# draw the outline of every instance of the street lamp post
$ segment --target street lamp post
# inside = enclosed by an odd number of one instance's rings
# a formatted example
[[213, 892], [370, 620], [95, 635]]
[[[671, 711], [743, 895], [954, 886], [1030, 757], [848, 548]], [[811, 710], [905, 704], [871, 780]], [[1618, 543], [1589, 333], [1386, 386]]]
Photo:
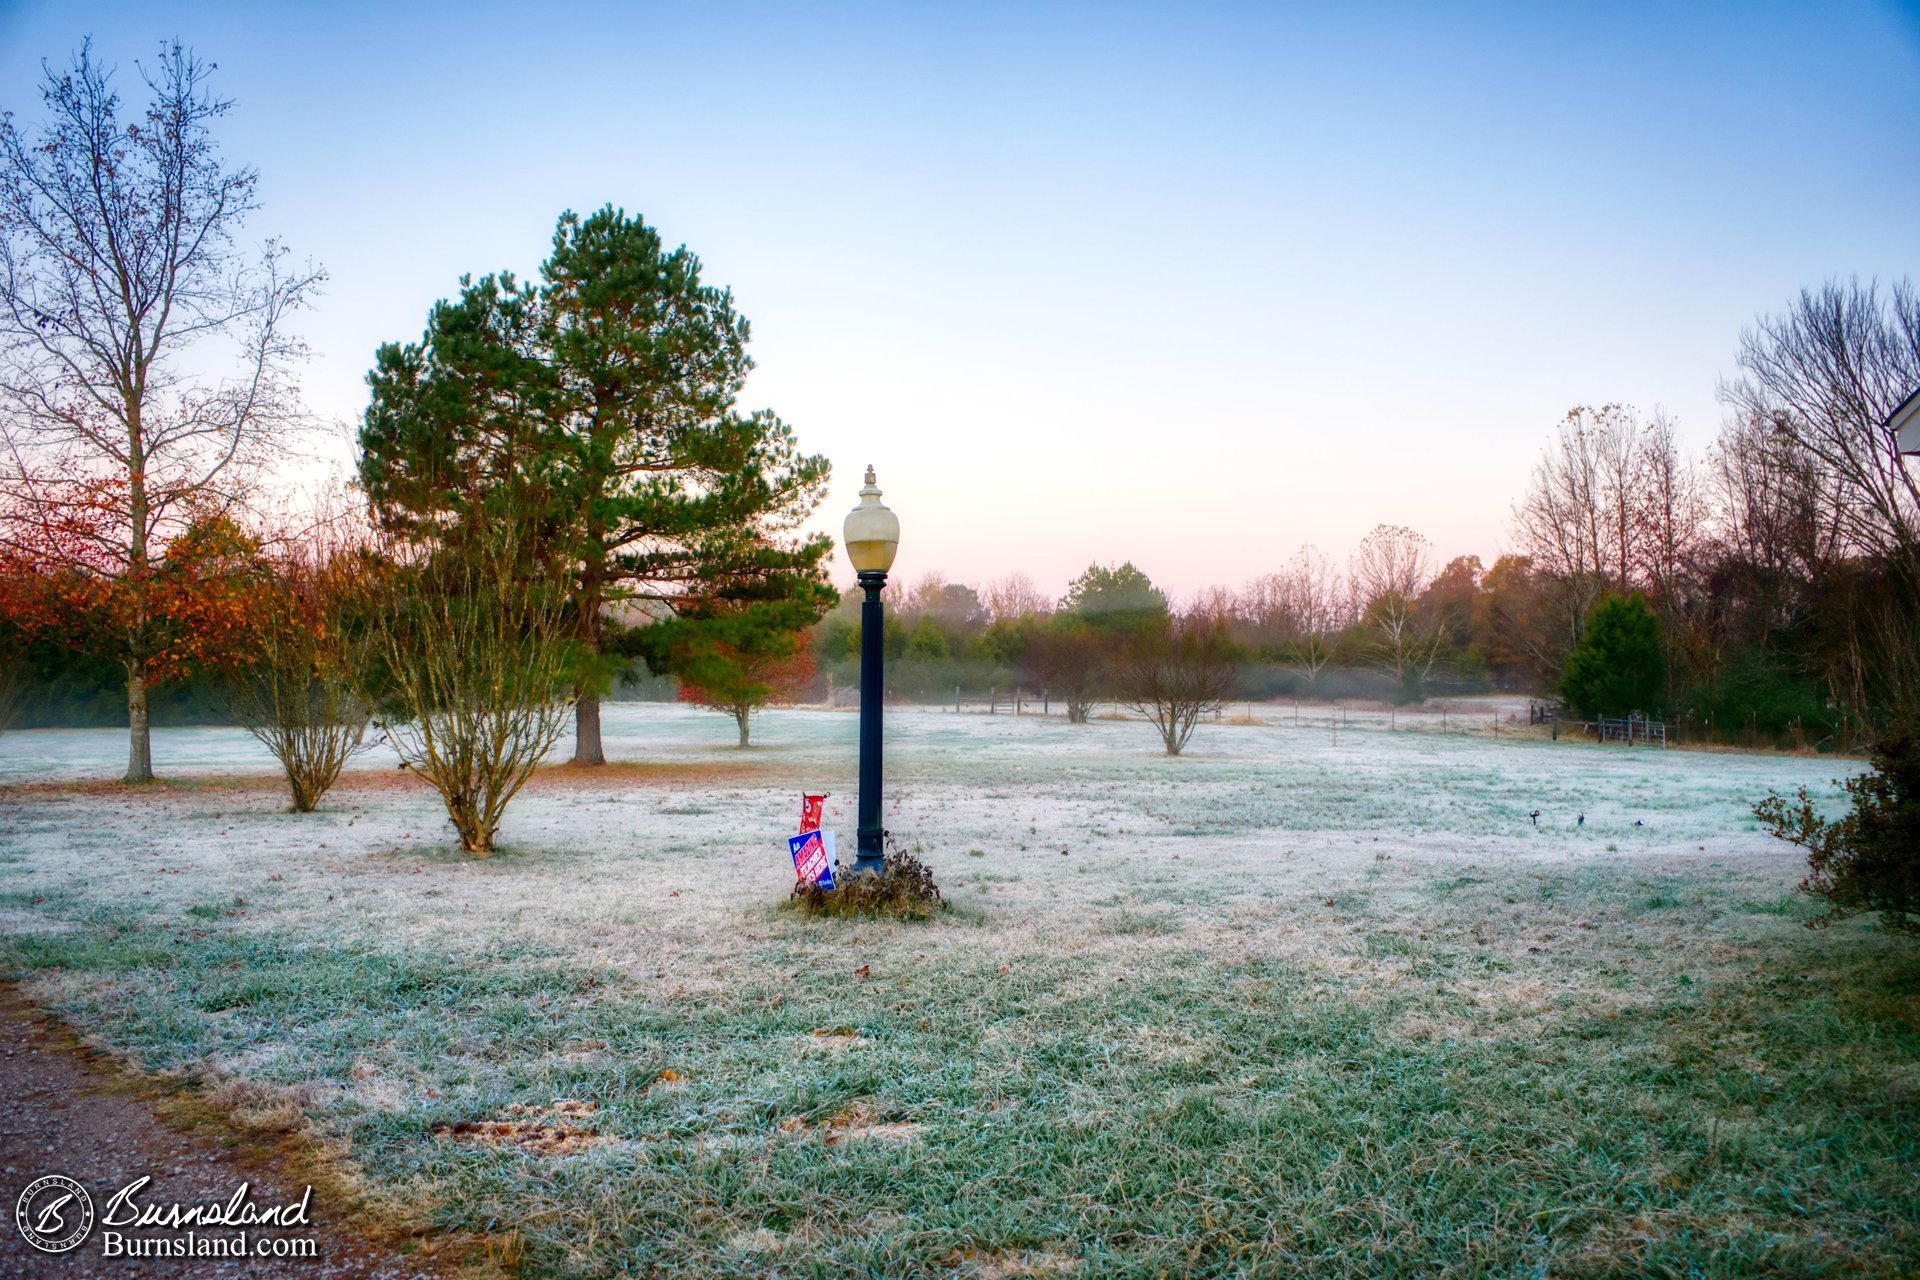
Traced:
[[898, 547], [899, 520], [882, 502], [872, 465], [867, 468], [860, 504], [847, 515], [843, 528], [843, 543], [863, 592], [858, 821], [856, 872], [883, 873], [884, 866], [881, 800], [882, 703], [884, 694], [884, 622], [880, 594]]

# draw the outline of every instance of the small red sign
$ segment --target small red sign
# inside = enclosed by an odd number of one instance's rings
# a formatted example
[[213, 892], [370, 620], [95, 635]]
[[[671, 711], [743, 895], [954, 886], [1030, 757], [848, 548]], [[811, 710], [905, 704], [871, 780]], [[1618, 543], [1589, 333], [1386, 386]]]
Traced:
[[803, 806], [799, 829], [800, 835], [819, 830], [821, 826], [823, 805], [827, 795], [803, 794]]

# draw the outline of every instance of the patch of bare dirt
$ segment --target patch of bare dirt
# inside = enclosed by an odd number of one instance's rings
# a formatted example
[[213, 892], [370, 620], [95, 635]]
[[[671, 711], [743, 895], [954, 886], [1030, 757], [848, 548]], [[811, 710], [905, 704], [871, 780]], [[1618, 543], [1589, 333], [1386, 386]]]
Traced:
[[1064, 1277], [1078, 1274], [1081, 1268], [1080, 1259], [1064, 1253], [1041, 1249], [1035, 1250], [991, 1252], [964, 1250], [948, 1259], [948, 1263], [966, 1274], [982, 1280], [1036, 1280], [1040, 1278]]
[[500, 1118], [480, 1121], [462, 1121], [435, 1126], [433, 1132], [442, 1138], [482, 1146], [509, 1145], [536, 1156], [559, 1157], [574, 1155], [614, 1141], [587, 1123], [599, 1108], [595, 1103], [564, 1099], [545, 1106], [514, 1104], [504, 1110]]
[[878, 1113], [866, 1104], [857, 1102], [818, 1122], [810, 1123], [802, 1117], [789, 1117], [779, 1123], [778, 1132], [789, 1135], [820, 1135], [827, 1146], [870, 1139], [892, 1141], [913, 1141], [919, 1136], [920, 1126], [914, 1123], [881, 1121]]

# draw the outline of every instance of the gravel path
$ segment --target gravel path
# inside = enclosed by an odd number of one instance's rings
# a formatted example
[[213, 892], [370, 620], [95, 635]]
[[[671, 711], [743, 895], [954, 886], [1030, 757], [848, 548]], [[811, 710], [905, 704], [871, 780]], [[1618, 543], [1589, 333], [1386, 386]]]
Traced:
[[[103, 1257], [104, 1227], [98, 1220], [115, 1191], [145, 1174], [154, 1179], [138, 1198], [145, 1205], [226, 1203], [242, 1182], [251, 1184], [251, 1204], [278, 1205], [298, 1199], [306, 1184], [291, 1180], [266, 1157], [206, 1135], [183, 1133], [160, 1122], [149, 1105], [112, 1069], [94, 1064], [11, 987], [0, 983], [0, 1277], [126, 1280], [137, 1277], [323, 1277], [332, 1280], [446, 1280], [458, 1273], [438, 1262], [409, 1259], [369, 1240], [331, 1214], [322, 1190], [317, 1188], [306, 1216], [313, 1226], [283, 1230], [252, 1228], [245, 1233], [249, 1239], [313, 1240], [316, 1257], [300, 1259], [151, 1258]], [[15, 1204], [28, 1185], [47, 1174], [63, 1174], [80, 1182], [91, 1195], [97, 1223], [86, 1240], [71, 1252], [52, 1256], [29, 1247], [15, 1223]], [[121, 1233], [128, 1239], [178, 1239], [188, 1232], [153, 1228]], [[196, 1232], [203, 1237], [234, 1237], [233, 1229]]]

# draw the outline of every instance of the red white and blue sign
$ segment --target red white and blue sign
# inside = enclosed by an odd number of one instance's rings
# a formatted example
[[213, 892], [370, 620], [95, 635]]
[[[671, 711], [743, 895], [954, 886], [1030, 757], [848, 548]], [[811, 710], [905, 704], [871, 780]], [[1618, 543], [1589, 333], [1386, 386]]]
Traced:
[[824, 889], [834, 889], [832, 835], [815, 829], [788, 838], [789, 848], [798, 881], [802, 883], [816, 883]]

